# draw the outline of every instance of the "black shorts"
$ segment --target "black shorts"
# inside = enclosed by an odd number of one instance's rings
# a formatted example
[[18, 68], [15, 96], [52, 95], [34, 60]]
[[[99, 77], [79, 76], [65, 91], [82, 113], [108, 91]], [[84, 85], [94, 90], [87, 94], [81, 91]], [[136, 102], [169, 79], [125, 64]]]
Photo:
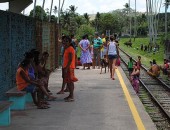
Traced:
[[119, 56], [115, 55], [108, 55], [109, 60], [113, 60], [117, 58]]

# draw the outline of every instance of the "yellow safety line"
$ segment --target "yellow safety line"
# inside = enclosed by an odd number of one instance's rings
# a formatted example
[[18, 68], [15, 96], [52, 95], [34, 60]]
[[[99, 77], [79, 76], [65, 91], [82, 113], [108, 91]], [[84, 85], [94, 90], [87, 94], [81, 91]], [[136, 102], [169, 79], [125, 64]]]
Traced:
[[139, 130], [146, 130], [140, 117], [135, 105], [134, 104], [134, 103], [130, 95], [126, 85], [125, 84], [123, 79], [118, 69], [116, 69], [116, 73], [118, 77], [122, 88], [126, 98], [132, 114], [138, 129]]

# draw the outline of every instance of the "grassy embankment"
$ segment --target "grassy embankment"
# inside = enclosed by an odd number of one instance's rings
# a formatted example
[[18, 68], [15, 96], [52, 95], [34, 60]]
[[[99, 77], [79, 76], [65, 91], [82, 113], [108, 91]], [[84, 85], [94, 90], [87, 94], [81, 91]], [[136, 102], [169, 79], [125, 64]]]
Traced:
[[[140, 54], [141, 58], [141, 60], [143, 65], [148, 68], [150, 67], [150, 60], [151, 62], [154, 58], [156, 60], [157, 64], [161, 65], [163, 64], [164, 54], [164, 46], [160, 44], [159, 45], [160, 47], [159, 52], [158, 50], [155, 54], [152, 52], [142, 51], [140, 48], [142, 43], [144, 45], [148, 45], [148, 43], [149, 39], [147, 38], [136, 38], [135, 42], [132, 38], [132, 48], [130, 47], [126, 47], [128, 46], [124, 45], [124, 41], [125, 42], [129, 41], [129, 38], [121, 38], [119, 42], [120, 46], [119, 44], [119, 47], [126, 52], [135, 59], [137, 60], [137, 58]], [[160, 41], [157, 42], [160, 43]]]

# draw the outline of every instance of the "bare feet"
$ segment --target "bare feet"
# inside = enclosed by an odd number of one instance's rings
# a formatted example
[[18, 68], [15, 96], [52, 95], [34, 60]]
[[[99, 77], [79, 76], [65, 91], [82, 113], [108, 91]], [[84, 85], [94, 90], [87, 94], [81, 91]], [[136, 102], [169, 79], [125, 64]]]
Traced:
[[50, 95], [47, 100], [50, 101], [54, 101], [57, 97], [52, 96]]
[[56, 93], [58, 94], [64, 94], [64, 91], [60, 91], [58, 92]]

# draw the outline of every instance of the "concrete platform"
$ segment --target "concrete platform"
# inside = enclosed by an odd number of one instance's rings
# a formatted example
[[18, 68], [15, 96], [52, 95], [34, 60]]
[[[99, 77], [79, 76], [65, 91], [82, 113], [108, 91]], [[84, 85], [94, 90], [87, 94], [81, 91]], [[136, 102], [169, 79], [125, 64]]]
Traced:
[[[0, 127], [0, 129], [5, 130], [61, 130], [156, 130], [156, 128], [152, 121], [146, 112], [143, 106], [123, 72], [121, 68], [117, 68], [115, 76], [116, 80], [111, 80], [109, 73], [101, 74], [99, 69], [81, 70], [75, 70], [76, 77], [78, 77], [79, 81], [75, 83], [75, 102], [64, 102], [63, 98], [69, 94], [65, 93], [64, 95], [56, 95], [56, 93], [60, 90], [62, 82], [61, 73], [61, 69], [56, 70], [55, 72], [51, 74], [49, 83], [50, 89], [54, 95], [58, 96], [58, 99], [55, 101], [51, 101], [50, 104], [51, 108], [42, 110], [37, 108], [32, 104], [28, 104], [26, 110], [22, 111], [13, 111], [12, 114], [11, 125], [8, 127]], [[123, 77], [123, 80], [119, 78]]]

